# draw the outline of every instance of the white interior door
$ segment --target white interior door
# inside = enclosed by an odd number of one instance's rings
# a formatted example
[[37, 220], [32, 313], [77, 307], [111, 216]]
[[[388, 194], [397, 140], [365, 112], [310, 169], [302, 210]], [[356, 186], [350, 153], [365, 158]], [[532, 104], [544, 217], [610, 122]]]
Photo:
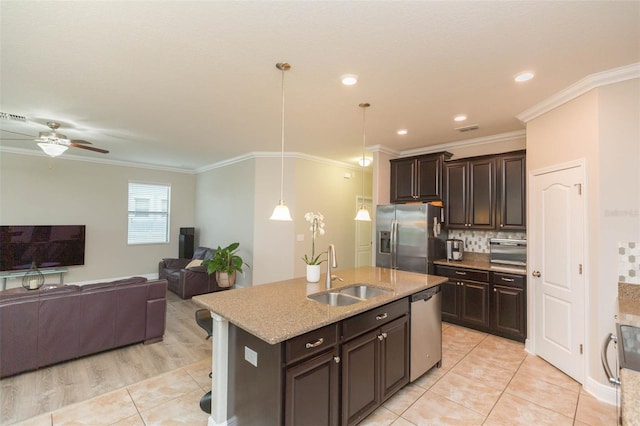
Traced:
[[[372, 222], [356, 221], [356, 257], [355, 255], [356, 263], [356, 267], [372, 265], [372, 228], [371, 226]], [[373, 218], [372, 203], [371, 199], [365, 199], [364, 204]], [[360, 208], [362, 198], [357, 196], [357, 209]]]
[[529, 268], [531, 272], [530, 281], [534, 290], [534, 328], [535, 352], [540, 356], [582, 384], [584, 377], [584, 357], [582, 353], [585, 331], [584, 320], [585, 280], [582, 274], [584, 251], [584, 232], [583, 165], [579, 165], [533, 175], [531, 188], [532, 216], [529, 240], [531, 245]]

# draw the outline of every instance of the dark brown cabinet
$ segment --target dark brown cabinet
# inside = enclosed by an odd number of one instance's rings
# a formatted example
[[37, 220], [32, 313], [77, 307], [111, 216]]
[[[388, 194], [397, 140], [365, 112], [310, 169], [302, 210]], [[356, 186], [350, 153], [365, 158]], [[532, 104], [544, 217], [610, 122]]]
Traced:
[[524, 342], [526, 335], [526, 294], [525, 285], [526, 277], [521, 275], [500, 273], [492, 273], [492, 294], [491, 298], [492, 320], [491, 326], [494, 333], [501, 336]]
[[448, 277], [449, 281], [441, 285], [442, 293], [442, 319], [447, 321], [482, 329], [486, 329], [490, 326], [489, 319], [489, 272], [437, 265], [435, 274]]
[[339, 386], [340, 360], [337, 333], [338, 326], [334, 324], [291, 339], [285, 343], [285, 384], [284, 413], [285, 425], [298, 425], [308, 423], [311, 418], [316, 425], [338, 425], [340, 420], [339, 415]]
[[390, 162], [390, 199], [391, 203], [398, 203], [422, 201], [423, 202], [434, 201], [443, 199], [443, 164], [446, 159], [450, 158], [452, 154], [445, 152], [438, 153], [392, 160]]
[[372, 311], [343, 321], [343, 337], [345, 341], [342, 346], [342, 425], [356, 424], [377, 408], [390, 396], [409, 382], [409, 336], [408, 299], [403, 299]]
[[494, 229], [496, 215], [495, 211], [496, 201], [496, 170], [494, 157], [478, 157], [472, 160], [462, 160], [447, 162], [444, 167], [445, 197], [445, 224], [449, 229]]
[[295, 365], [286, 369], [285, 387], [286, 391], [285, 400], [285, 425], [296, 425], [307, 424], [311, 418], [316, 425], [339, 425], [339, 357], [337, 348]]
[[526, 279], [524, 275], [494, 272], [440, 265], [436, 265], [435, 274], [450, 278], [446, 283], [441, 284], [442, 294], [442, 319], [448, 322], [462, 325], [504, 337], [523, 342], [526, 337]]
[[497, 218], [497, 228], [500, 230], [526, 230], [526, 151], [519, 151], [496, 157], [498, 178], [497, 179], [497, 195], [498, 199]]

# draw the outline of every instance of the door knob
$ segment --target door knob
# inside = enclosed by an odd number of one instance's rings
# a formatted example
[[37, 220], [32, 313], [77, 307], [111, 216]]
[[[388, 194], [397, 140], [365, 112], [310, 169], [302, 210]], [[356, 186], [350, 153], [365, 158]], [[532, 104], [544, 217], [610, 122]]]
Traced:
[[542, 274], [538, 271], [533, 271], [532, 274], [534, 277], [540, 277], [541, 275]]

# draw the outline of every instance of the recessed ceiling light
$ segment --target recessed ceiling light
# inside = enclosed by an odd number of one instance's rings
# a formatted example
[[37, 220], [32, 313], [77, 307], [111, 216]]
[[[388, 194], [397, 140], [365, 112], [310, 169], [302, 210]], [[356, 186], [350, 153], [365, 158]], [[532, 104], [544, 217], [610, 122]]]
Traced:
[[348, 86], [356, 84], [358, 80], [358, 76], [353, 74], [348, 74], [341, 76], [341, 80], [344, 85], [348, 85]]
[[523, 72], [519, 74], [513, 79], [517, 82], [524, 82], [530, 80], [534, 77], [534, 74], [531, 72]]
[[467, 119], [467, 116], [462, 114], [454, 117], [454, 121], [459, 122], [463, 121]]
[[401, 129], [397, 131], [397, 134], [400, 135], [405, 135], [409, 132], [408, 131], [407, 129]]
[[367, 158], [359, 158], [358, 160], [358, 164], [363, 167], [368, 167], [371, 163], [371, 159]]

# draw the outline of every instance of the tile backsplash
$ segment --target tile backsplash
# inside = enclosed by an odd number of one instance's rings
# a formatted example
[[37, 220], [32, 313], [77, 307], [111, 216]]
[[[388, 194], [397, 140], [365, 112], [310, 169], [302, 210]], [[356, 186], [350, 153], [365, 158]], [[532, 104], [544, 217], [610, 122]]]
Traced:
[[640, 243], [634, 242], [620, 242], [618, 246], [618, 274], [619, 276], [618, 281], [622, 283], [640, 284]]
[[453, 238], [463, 240], [465, 243], [464, 249], [468, 252], [483, 253], [490, 253], [489, 243], [490, 239], [495, 238], [522, 239], [526, 239], [526, 232], [514, 232], [492, 231], [462, 230], [448, 230], [448, 238]]

